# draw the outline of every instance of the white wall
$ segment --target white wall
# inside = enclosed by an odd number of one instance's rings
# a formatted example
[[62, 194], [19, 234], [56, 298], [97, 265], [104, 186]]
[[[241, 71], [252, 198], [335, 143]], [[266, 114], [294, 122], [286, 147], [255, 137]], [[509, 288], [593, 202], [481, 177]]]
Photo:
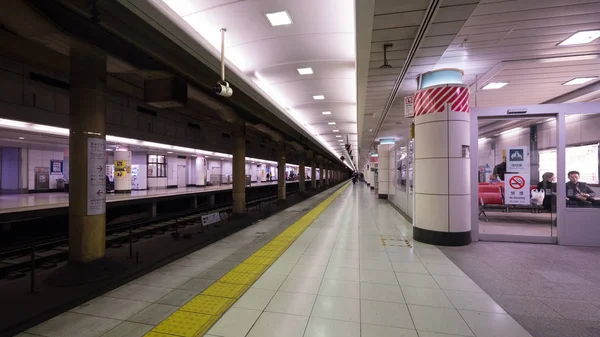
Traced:
[[[64, 151], [54, 151], [40, 150], [30, 149], [28, 152], [28, 186], [29, 190], [35, 190], [35, 167], [45, 167], [50, 169], [50, 160], [64, 160]], [[50, 189], [57, 189], [56, 179], [63, 179], [63, 175], [50, 175], [50, 179], [49, 186]]]

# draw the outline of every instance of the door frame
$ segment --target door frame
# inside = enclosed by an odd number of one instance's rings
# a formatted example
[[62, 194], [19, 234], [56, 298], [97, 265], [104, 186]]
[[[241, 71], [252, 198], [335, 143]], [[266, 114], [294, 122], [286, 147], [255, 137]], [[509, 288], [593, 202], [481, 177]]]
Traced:
[[[556, 133], [557, 161], [557, 186], [565, 186], [566, 182], [565, 152], [566, 142], [566, 124], [565, 119], [568, 114], [596, 114], [600, 112], [600, 102], [585, 103], [574, 103], [544, 104], [520, 106], [504, 106], [481, 108], [475, 108], [471, 110], [471, 144], [478, 144], [478, 117], [509, 117], [514, 115], [525, 116], [540, 117], [544, 115], [555, 115], [557, 123]], [[478, 241], [480, 238], [479, 229], [478, 184], [473, 183], [477, 181], [478, 173], [478, 146], [471, 146], [471, 204], [476, 206], [471, 208], [471, 233], [473, 241]], [[561, 245], [561, 238], [565, 237], [565, 225], [566, 204], [563, 202], [557, 202], [557, 242]], [[565, 200], [566, 196], [566, 188], [557, 188], [557, 200]], [[519, 236], [514, 236], [511, 241], [519, 242]], [[502, 237], [498, 237], [498, 239], [504, 241]]]

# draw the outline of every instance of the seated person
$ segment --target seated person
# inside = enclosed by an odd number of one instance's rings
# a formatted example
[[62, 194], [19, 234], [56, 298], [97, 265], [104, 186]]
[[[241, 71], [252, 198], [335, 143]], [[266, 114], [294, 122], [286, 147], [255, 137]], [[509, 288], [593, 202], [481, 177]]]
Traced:
[[567, 193], [567, 206], [572, 207], [583, 207], [600, 206], [600, 200], [594, 200], [595, 192], [586, 184], [582, 182], [579, 182], [580, 175], [578, 171], [570, 171], [568, 174], [569, 181], [566, 185]]
[[542, 205], [545, 210], [550, 210], [552, 206], [554, 197], [556, 194], [556, 183], [554, 183], [555, 177], [554, 173], [550, 172], [545, 172], [542, 177], [542, 181], [539, 182], [536, 187], [538, 191], [544, 191], [545, 194]]
[[490, 183], [498, 183], [502, 182], [499, 178], [497, 174], [494, 174], [492, 173], [489, 178], [490, 179]]

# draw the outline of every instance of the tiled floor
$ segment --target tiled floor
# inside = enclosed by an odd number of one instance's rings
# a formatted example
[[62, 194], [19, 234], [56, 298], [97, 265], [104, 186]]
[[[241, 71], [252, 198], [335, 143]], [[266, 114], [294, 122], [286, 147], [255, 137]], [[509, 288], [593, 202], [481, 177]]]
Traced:
[[600, 248], [570, 247], [551, 245], [487, 242], [478, 242], [467, 247], [442, 247], [443, 252], [463, 270], [493, 298], [497, 303], [520, 323], [535, 337], [600, 337]]
[[[474, 282], [436, 247], [404, 241], [412, 237], [411, 226], [384, 201], [379, 200], [363, 185], [355, 185], [345, 190], [208, 332], [208, 337], [393, 337], [439, 337], [466, 336], [489, 337], [495, 336], [530, 337], [528, 333]], [[219, 242], [58, 317], [29, 330], [30, 334], [50, 337], [75, 336], [141, 336], [173, 311], [205, 288], [224, 271], [236, 262], [270, 240], [268, 236], [257, 239], [253, 233], [289, 220], [295, 210], [288, 210]], [[301, 210], [307, 204], [294, 207]]]

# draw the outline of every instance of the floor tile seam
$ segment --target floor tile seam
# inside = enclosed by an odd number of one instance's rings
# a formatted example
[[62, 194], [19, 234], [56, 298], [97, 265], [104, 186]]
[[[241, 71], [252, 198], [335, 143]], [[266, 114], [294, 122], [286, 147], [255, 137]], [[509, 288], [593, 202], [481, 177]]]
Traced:
[[[285, 249], [280, 252], [278, 257], [273, 259], [269, 264], [269, 266], [276, 262], [291, 245], [316, 219], [345, 189], [348, 185], [343, 185], [325, 199], [315, 207], [294, 223], [287, 227], [289, 228], [295, 225], [304, 218], [311, 219], [310, 223], [299, 232], [291, 242], [284, 243]], [[201, 327], [198, 335], [206, 333], [222, 316], [227, 310], [231, 308], [236, 301], [253, 285], [260, 276], [264, 275], [264, 270], [251, 284], [242, 286], [243, 292], [240, 294], [234, 294], [231, 296], [235, 296], [234, 301], [228, 304], [226, 308], [222, 309], [222, 313], [215, 315], [209, 315], [211, 318], [208, 323]], [[152, 331], [163, 322], [182, 310], [182, 308], [185, 304], [168, 316], [151, 330]], [[210, 287], [206, 289], [186, 303], [186, 304], [197, 297], [204, 294], [209, 288], [218, 283], [220, 279], [217, 279]], [[279, 237], [280, 234], [265, 244], [265, 246]], [[282, 231], [282, 233], [287, 229], [287, 228]]]
[[[75, 314], [89, 317], [93, 317], [107, 319], [116, 320], [122, 322], [126, 321], [125, 319], [115, 318], [97, 315], [87, 313], [83, 313], [72, 311], [73, 309], [69, 310], [68, 309], [67, 313]], [[140, 312], [136, 312], [136, 313], [128, 317], [129, 318], [138, 313]]]

